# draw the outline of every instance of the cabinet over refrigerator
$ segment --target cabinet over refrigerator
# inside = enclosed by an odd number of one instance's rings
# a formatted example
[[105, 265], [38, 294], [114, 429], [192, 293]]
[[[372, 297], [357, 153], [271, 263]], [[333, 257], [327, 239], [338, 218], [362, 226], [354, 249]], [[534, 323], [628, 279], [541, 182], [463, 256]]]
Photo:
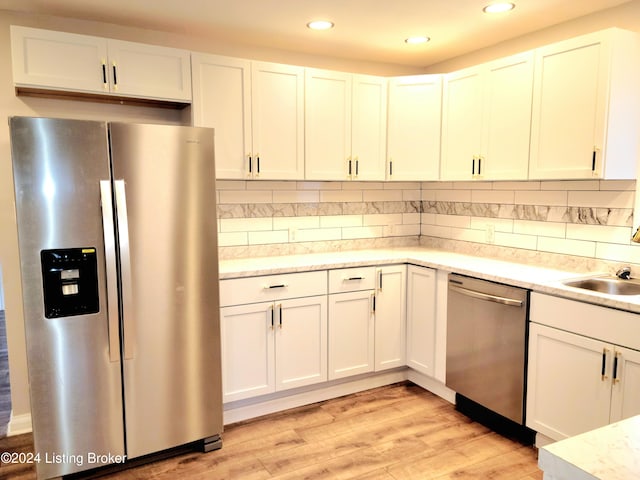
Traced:
[[22, 117], [11, 117], [10, 125], [33, 428], [38, 478], [51, 478], [102, 466], [104, 462], [130, 459], [204, 439], [205, 451], [221, 446], [222, 420], [218, 280], [213, 129]]

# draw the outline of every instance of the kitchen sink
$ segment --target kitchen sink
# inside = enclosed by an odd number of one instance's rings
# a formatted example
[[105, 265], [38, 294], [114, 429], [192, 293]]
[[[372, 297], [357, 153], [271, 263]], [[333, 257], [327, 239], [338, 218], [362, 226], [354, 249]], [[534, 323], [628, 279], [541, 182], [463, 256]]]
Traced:
[[605, 276], [603, 277], [595, 277], [582, 279], [568, 280], [563, 282], [563, 284], [570, 287], [593, 291], [613, 295], [640, 295], [640, 279], [622, 279], [611, 276]]

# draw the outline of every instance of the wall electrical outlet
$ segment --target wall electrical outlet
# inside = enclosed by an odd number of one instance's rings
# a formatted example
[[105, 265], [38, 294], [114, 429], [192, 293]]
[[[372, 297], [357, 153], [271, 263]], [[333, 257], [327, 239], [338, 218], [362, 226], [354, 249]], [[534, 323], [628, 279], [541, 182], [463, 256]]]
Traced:
[[293, 242], [296, 241], [297, 233], [297, 229], [295, 228], [289, 228], [289, 242]]
[[486, 243], [492, 244], [495, 243], [495, 225], [493, 224], [486, 224], [485, 233], [485, 237]]

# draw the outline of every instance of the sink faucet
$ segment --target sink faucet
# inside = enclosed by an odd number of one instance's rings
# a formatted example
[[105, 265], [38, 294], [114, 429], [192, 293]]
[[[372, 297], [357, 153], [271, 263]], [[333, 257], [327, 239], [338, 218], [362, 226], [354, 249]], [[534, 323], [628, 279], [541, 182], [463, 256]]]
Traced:
[[631, 270], [629, 266], [626, 266], [621, 268], [616, 272], [616, 276], [621, 279], [629, 279], [631, 275]]

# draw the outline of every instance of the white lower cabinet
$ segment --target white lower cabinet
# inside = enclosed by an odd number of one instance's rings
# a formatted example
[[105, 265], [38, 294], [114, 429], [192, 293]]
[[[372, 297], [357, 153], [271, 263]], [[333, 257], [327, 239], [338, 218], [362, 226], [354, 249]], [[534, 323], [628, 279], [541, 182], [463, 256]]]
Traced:
[[365, 290], [345, 293], [333, 294], [329, 295], [329, 380], [331, 380], [374, 371], [374, 346], [375, 332], [374, 313], [373, 309], [374, 297], [373, 290]]
[[275, 392], [275, 336], [270, 321], [270, 316], [274, 306], [273, 302], [262, 303], [221, 308], [221, 328], [223, 401], [228, 402]]
[[377, 275], [375, 317], [375, 371], [379, 371], [406, 365], [406, 265], [393, 265], [377, 268]]
[[[638, 320], [635, 314], [548, 296], [532, 294], [531, 319], [543, 321], [552, 325], [530, 324], [527, 393], [527, 426], [557, 441], [640, 413], [640, 351], [617, 345], [614, 341], [624, 342], [637, 337], [626, 337], [625, 331], [633, 331]], [[607, 331], [620, 332], [618, 337], [608, 338]], [[566, 331], [572, 324], [579, 333]]]
[[610, 417], [610, 422], [615, 422], [640, 414], [640, 351], [629, 349], [622, 347], [616, 346], [614, 353], [617, 358], [617, 369], [616, 376], [613, 380]]
[[600, 427], [609, 423], [611, 388], [611, 381], [601, 375], [604, 353], [607, 345], [599, 341], [537, 324], [530, 325], [528, 391], [527, 404], [527, 426], [553, 439], [558, 440]]
[[406, 264], [376, 267], [348, 268], [326, 271], [285, 274], [222, 280], [220, 284], [223, 401], [227, 403], [285, 390], [366, 373], [381, 371], [406, 366]]
[[327, 381], [327, 300], [326, 295], [312, 297], [221, 308], [221, 321], [223, 380], [223, 401], [228, 402], [321, 382]]
[[405, 343], [406, 265], [395, 265], [394, 266], [355, 268], [331, 270], [329, 276], [329, 380], [359, 374], [405, 366]]
[[374, 371], [375, 339], [374, 304], [374, 291], [376, 279], [376, 272], [375, 267], [364, 267], [329, 270], [329, 307], [328, 376], [331, 380]]
[[276, 305], [274, 315], [277, 319], [277, 323], [274, 327], [275, 347], [275, 383], [277, 391], [323, 382], [327, 380], [327, 299], [326, 295], [307, 298], [286, 300]]
[[407, 268], [407, 336], [407, 365], [415, 370], [431, 377], [435, 376], [436, 323], [436, 270], [425, 267], [410, 265]]
[[[223, 402], [229, 402], [327, 381], [327, 318], [326, 271], [226, 280], [221, 281], [221, 329]], [[249, 300], [267, 296], [273, 300], [239, 305], [228, 305], [235, 299]], [[295, 292], [314, 292], [320, 294], [298, 298], [285, 298]]]

